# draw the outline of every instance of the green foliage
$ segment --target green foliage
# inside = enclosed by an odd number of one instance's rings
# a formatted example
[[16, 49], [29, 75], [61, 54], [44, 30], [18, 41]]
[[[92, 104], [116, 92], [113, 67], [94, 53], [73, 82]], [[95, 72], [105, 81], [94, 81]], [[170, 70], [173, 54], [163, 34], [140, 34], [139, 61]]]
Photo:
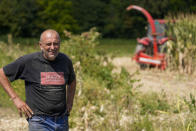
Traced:
[[154, 93], [150, 94], [142, 96], [141, 95], [141, 99], [140, 97], [139, 100], [141, 107], [141, 113], [142, 115], [149, 114], [149, 113], [154, 115], [159, 111], [163, 111], [167, 112], [168, 111], [170, 106], [169, 105], [167, 100], [165, 94], [162, 94], [160, 97], [158, 94]]
[[148, 115], [144, 115], [146, 116], [143, 118], [140, 117], [135, 120], [130, 126], [131, 126], [131, 130], [136, 131], [143, 131], [141, 130], [150, 131], [154, 131], [153, 124], [154, 123], [150, 120]]
[[110, 2], [108, 2], [106, 7], [105, 10], [106, 17], [104, 19], [104, 24], [103, 26], [99, 26], [100, 32], [102, 32], [105, 37], [109, 37], [116, 38], [114, 37], [126, 38], [124, 37], [128, 38], [134, 34], [134, 33], [131, 35], [129, 25], [127, 24], [131, 21], [126, 21], [127, 17], [128, 17], [126, 9], [130, 2], [129, 0], [110, 0]]
[[[80, 35], [73, 35], [69, 32], [65, 31], [65, 33], [68, 38], [68, 40], [63, 41], [61, 44], [61, 50], [66, 53], [72, 58], [77, 76], [78, 82], [77, 93], [75, 100], [74, 112], [73, 117], [71, 121], [71, 127], [77, 130], [96, 130], [106, 129], [110, 124], [111, 126], [109, 130], [121, 129], [120, 124], [120, 117], [118, 114], [122, 111], [129, 108], [132, 102], [131, 98], [133, 94], [132, 91], [132, 85], [134, 82], [131, 78], [130, 74], [123, 68], [120, 74], [116, 74], [112, 72], [114, 68], [110, 61], [106, 56], [102, 55], [96, 50], [96, 46], [99, 44], [97, 40], [99, 34], [94, 28], [87, 32], [83, 33]], [[107, 113], [112, 110], [111, 114]]]
[[196, 32], [195, 34], [196, 26], [195, 22], [196, 15], [187, 15], [189, 14], [182, 15], [182, 14], [173, 18], [177, 21], [174, 23], [172, 23], [168, 26], [170, 27], [168, 30], [168, 35], [173, 37], [176, 39], [173, 41], [169, 41], [168, 46], [168, 63], [169, 67], [173, 70], [177, 70], [182, 73], [189, 73], [189, 74], [193, 73], [196, 66], [196, 42]]
[[195, 95], [194, 97], [191, 93], [190, 96], [190, 100], [184, 99], [184, 102], [188, 105], [190, 112], [196, 112], [196, 100]]
[[86, 31], [93, 27], [98, 27], [102, 28], [105, 23], [105, 20], [104, 20], [107, 16], [106, 12], [108, 0], [104, 1], [100, 0], [87, 0], [89, 1], [83, 0], [72, 0], [73, 4], [73, 11], [74, 11], [73, 15], [74, 17], [77, 21], [80, 26], [80, 32]]
[[195, 0], [164, 0], [160, 1], [146, 0], [132, 0], [130, 3], [130, 0], [65, 0], [12, 0], [0, 0], [0, 34], [6, 34], [10, 33], [16, 36], [29, 37], [33, 36], [37, 36], [44, 30], [50, 28], [55, 29], [62, 34], [65, 29], [75, 33], [80, 33], [88, 30], [93, 27], [97, 27], [98, 31], [101, 32], [104, 37], [111, 38], [127, 38], [140, 37], [144, 36], [146, 32], [144, 28], [147, 22], [144, 16], [139, 12], [133, 12], [131, 13], [126, 11], [126, 7], [130, 5], [130, 4], [134, 4], [142, 7], [149, 11], [153, 18], [157, 18], [162, 19], [170, 12], [173, 16], [179, 12], [196, 12], [196, 7]]
[[[73, 56], [73, 61], [77, 62], [81, 65], [82, 69], [81, 68], [82, 72], [101, 81], [105, 81], [107, 85], [108, 88], [112, 88], [113, 84], [112, 74], [110, 73], [112, 70], [112, 66], [108, 61], [106, 57], [99, 57], [99, 54], [96, 52], [95, 47], [98, 44], [96, 39], [99, 35], [99, 33], [94, 31], [94, 29], [92, 29], [90, 30], [92, 31], [81, 34], [81, 36], [75, 36], [67, 34], [67, 35], [70, 39], [69, 40], [62, 43], [62, 50], [63, 50], [69, 54], [69, 56]], [[108, 66], [104, 66], [103, 63], [104, 61], [107, 65]]]
[[47, 29], [49, 28], [57, 30], [60, 34], [63, 34], [64, 29], [71, 31], [73, 31], [72, 32], [77, 30], [78, 26], [75, 19], [74, 19], [72, 15], [73, 11], [72, 3], [70, 0], [64, 1], [66, 0], [62, 0], [54, 1], [56, 0], [51, 1], [45, 0], [37, 0], [38, 7], [39, 7], [37, 23], [36, 23], [39, 28], [43, 29]]
[[187, 0], [189, 1], [181, 0], [170, 0], [169, 3], [169, 10], [172, 14], [176, 14], [180, 12], [187, 13], [191, 13], [189, 12], [195, 13], [196, 11], [196, 1], [194, 0]]
[[0, 3], [0, 29], [1, 29], [0, 33], [11, 33], [15, 36], [23, 36], [27, 37], [28, 36], [32, 36], [36, 34], [30, 34], [33, 32], [31, 32], [35, 26], [33, 22], [35, 17], [36, 7], [35, 1], [33, 0], [1, 0]]
[[152, 17], [157, 19], [160, 18], [164, 18], [165, 14], [166, 16], [168, 12], [169, 0], [153, 1], [155, 0], [133, 0], [132, 4], [134, 4], [142, 7], [148, 11], [152, 16]]
[[[155, 93], [145, 94], [134, 89], [133, 86], [137, 80], [133, 79], [134, 74], [130, 75], [123, 67], [120, 73], [113, 73], [114, 68], [109, 58], [96, 49], [99, 44], [98, 38], [100, 34], [94, 29], [92, 29], [88, 32], [83, 33], [80, 35], [73, 35], [70, 33], [65, 31], [65, 33], [68, 38], [61, 43], [61, 52], [68, 54], [73, 61], [74, 68], [77, 76], [77, 86], [73, 109], [69, 121], [70, 125], [70, 129], [75, 130], [111, 131], [115, 130], [129, 131], [139, 131], [144, 130], [148, 131], [159, 130], [170, 130], [174, 131], [195, 130], [196, 128], [195, 111], [190, 112], [189, 107], [194, 107], [194, 96], [191, 97], [192, 100], [186, 100], [187, 103], [180, 99], [178, 103], [174, 102], [164, 93], [160, 95]], [[39, 51], [39, 47], [34, 45], [18, 44], [10, 44], [0, 42], [0, 65], [1, 67], [11, 62], [20, 56], [32, 52]], [[12, 107], [13, 105], [8, 96], [2, 88], [0, 88], [0, 107]], [[11, 84], [14, 89], [21, 98], [25, 100], [24, 89], [24, 81], [17, 81]], [[178, 110], [178, 113], [174, 113], [173, 110]]]

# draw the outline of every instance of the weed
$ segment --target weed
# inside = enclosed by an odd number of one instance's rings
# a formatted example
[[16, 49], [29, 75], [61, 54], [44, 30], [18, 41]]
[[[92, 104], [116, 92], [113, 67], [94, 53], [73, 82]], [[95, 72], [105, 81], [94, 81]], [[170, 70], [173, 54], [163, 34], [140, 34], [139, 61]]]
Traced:
[[190, 100], [187, 100], [185, 97], [184, 100], [185, 104], [187, 104], [189, 108], [189, 111], [192, 112], [196, 111], [196, 100], [195, 95], [194, 97], [191, 93], [189, 97], [190, 97]]
[[153, 122], [150, 120], [148, 115], [143, 116], [145, 117], [139, 117], [130, 125], [130, 129], [133, 131], [154, 131], [153, 126]]
[[162, 111], [166, 112], [170, 109], [170, 105], [169, 105], [167, 100], [165, 96], [164, 94], [163, 96], [163, 94], [159, 96], [157, 93], [153, 93], [149, 94], [146, 94], [142, 96], [139, 98], [139, 102], [141, 107], [141, 115], [144, 115], [149, 113], [155, 115], [157, 114], [157, 111]]

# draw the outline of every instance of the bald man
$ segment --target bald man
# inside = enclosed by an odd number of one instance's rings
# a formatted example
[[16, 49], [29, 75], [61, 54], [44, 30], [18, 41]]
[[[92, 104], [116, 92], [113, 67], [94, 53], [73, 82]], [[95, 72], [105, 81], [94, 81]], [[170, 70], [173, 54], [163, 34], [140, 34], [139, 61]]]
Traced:
[[[70, 112], [72, 108], [75, 92], [76, 84], [76, 79], [72, 63], [68, 56], [64, 54], [59, 52], [60, 46], [60, 37], [58, 33], [54, 30], [49, 29], [45, 31], [41, 34], [39, 44], [41, 51], [26, 55], [19, 58], [13, 62], [7, 65], [0, 69], [0, 84], [8, 94], [22, 117], [23, 113], [26, 117], [29, 124], [29, 131], [68, 131], [69, 128], [68, 123], [68, 117]], [[22, 101], [12, 88], [10, 82], [18, 79], [21, 79], [25, 81], [26, 102]]]

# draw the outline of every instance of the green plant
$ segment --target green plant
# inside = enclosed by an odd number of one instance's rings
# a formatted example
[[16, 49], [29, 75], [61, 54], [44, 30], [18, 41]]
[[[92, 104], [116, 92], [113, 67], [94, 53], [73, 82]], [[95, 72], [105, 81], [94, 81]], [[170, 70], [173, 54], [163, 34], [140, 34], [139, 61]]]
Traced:
[[186, 15], [188, 14], [182, 15], [182, 14], [173, 18], [177, 21], [174, 23], [170, 23], [169, 26], [168, 35], [169, 35], [175, 38], [175, 40], [173, 41], [169, 41], [168, 44], [168, 57], [167, 55], [168, 60], [168, 64], [171, 69], [178, 70], [182, 73], [189, 73], [189, 74], [193, 73], [194, 70], [196, 66], [196, 42], [196, 32], [195, 34], [196, 26], [196, 19], [195, 21], [196, 15]]
[[[131, 74], [124, 68], [122, 68], [120, 73], [113, 73], [114, 68], [109, 57], [104, 54], [102, 54], [96, 49], [99, 44], [99, 34], [94, 28], [88, 32], [78, 35], [74, 35], [68, 32], [66, 32], [69, 37], [61, 43], [61, 52], [68, 54], [73, 61], [73, 63], [77, 78], [77, 86], [73, 109], [71, 113], [69, 121], [70, 125], [70, 129], [81, 131], [81, 130], [106, 131], [120, 130], [125, 131], [139, 131], [143, 130], [150, 131], [163, 130], [182, 131], [187, 130], [194, 131], [196, 128], [194, 97], [193, 95], [190, 100], [186, 98], [187, 104], [180, 98], [177, 103], [169, 99], [166, 93], [145, 93], [133, 89], [135, 82], [140, 81], [133, 78], [135, 74]], [[9, 45], [6, 43], [0, 43], [0, 65], [3, 66], [11, 62], [22, 55], [37, 51], [39, 51], [39, 47], [35, 47], [35, 45], [17, 44]], [[8, 96], [2, 88], [0, 88], [0, 106], [5, 107], [14, 107]], [[13, 88], [22, 99], [25, 99], [24, 92], [24, 84], [21, 80], [12, 83]], [[174, 108], [179, 113], [174, 113]], [[189, 106], [192, 111], [189, 110]]]
[[194, 95], [190, 94], [189, 98], [190, 96], [190, 100], [188, 100], [184, 98], [185, 105], [186, 104], [187, 104], [189, 108], [189, 111], [192, 112], [196, 111], [196, 99]]
[[146, 131], [154, 131], [153, 123], [152, 120], [150, 120], [148, 115], [143, 116], [145, 117], [140, 117], [135, 120], [130, 126], [131, 126], [130, 129], [134, 131], [141, 131], [145, 130]]
[[61, 51], [66, 53], [72, 58], [76, 73], [79, 80], [78, 85], [77, 95], [75, 99], [76, 104], [74, 108], [75, 112], [71, 121], [71, 127], [80, 130], [109, 130], [122, 129], [120, 122], [123, 117], [119, 114], [125, 110], [131, 109], [132, 99], [133, 94], [132, 89], [134, 81], [129, 73], [124, 69], [121, 70], [121, 73], [117, 74], [112, 72], [114, 67], [108, 57], [100, 53], [96, 48], [99, 44], [98, 38], [100, 34], [95, 30], [97, 29], [93, 28], [88, 32], [83, 33], [80, 35], [74, 35], [69, 32], [65, 31], [67, 39], [61, 43]]
[[157, 93], [150, 93], [152, 94], [143, 95], [140, 97], [139, 98], [140, 105], [141, 107], [141, 112], [140, 110], [141, 115], [150, 114], [148, 113], [155, 115], [157, 114], [157, 111], [162, 111], [166, 112], [168, 111], [170, 107], [166, 98], [165, 94], [158, 95]]

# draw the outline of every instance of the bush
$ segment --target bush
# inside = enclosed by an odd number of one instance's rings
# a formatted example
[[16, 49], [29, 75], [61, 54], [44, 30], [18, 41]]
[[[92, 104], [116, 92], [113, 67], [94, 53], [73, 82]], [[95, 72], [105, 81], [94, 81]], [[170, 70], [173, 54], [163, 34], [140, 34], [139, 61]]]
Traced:
[[[113, 73], [114, 66], [111, 64], [111, 60], [106, 56], [104, 52], [99, 52], [95, 49], [99, 43], [98, 39], [100, 34], [94, 29], [89, 30], [91, 31], [78, 35], [73, 35], [70, 33], [65, 31], [67, 38], [67, 40], [61, 42], [61, 51], [67, 54], [71, 57], [77, 77], [77, 86], [73, 109], [71, 113], [70, 121], [70, 128], [73, 130], [79, 130], [107, 131], [120, 130], [127, 131], [131, 130], [135, 131], [147, 130], [145, 131], [162, 130], [195, 130], [196, 125], [195, 114], [195, 96], [190, 96], [190, 100], [182, 100], [176, 104], [172, 102], [168, 102], [168, 99], [165, 94], [159, 95], [155, 93], [149, 94], [143, 94], [134, 90], [133, 89], [133, 85], [137, 80], [133, 79], [131, 75], [123, 68], [122, 68], [120, 73]], [[32, 45], [18, 44], [14, 44], [0, 43], [0, 56], [1, 60], [0, 63], [2, 67], [20, 56], [32, 52], [39, 51], [39, 48]], [[0, 106], [5, 107], [9, 107], [13, 105], [8, 96], [2, 88], [0, 88]], [[24, 90], [24, 82], [20, 80], [12, 83], [13, 88], [22, 99], [25, 99]], [[178, 112], [174, 113], [177, 109]], [[167, 103], [172, 103], [171, 105]]]
[[123, 68], [120, 74], [116, 74], [112, 72], [114, 68], [109, 59], [109, 58], [103, 55], [102, 52], [98, 52], [96, 49], [96, 45], [98, 45], [98, 39], [100, 34], [95, 30], [97, 29], [93, 28], [88, 32], [83, 33], [80, 35], [73, 35], [69, 32], [65, 31], [65, 33], [68, 39], [61, 43], [61, 51], [66, 53], [72, 58], [75, 69], [77, 76], [78, 82], [77, 86], [77, 90], [74, 107], [73, 116], [71, 120], [71, 127], [80, 130], [107, 130], [105, 129], [111, 130], [120, 129], [121, 112], [125, 110], [129, 110], [131, 103], [132, 91], [132, 87], [134, 82], [131, 78], [130, 74]]

